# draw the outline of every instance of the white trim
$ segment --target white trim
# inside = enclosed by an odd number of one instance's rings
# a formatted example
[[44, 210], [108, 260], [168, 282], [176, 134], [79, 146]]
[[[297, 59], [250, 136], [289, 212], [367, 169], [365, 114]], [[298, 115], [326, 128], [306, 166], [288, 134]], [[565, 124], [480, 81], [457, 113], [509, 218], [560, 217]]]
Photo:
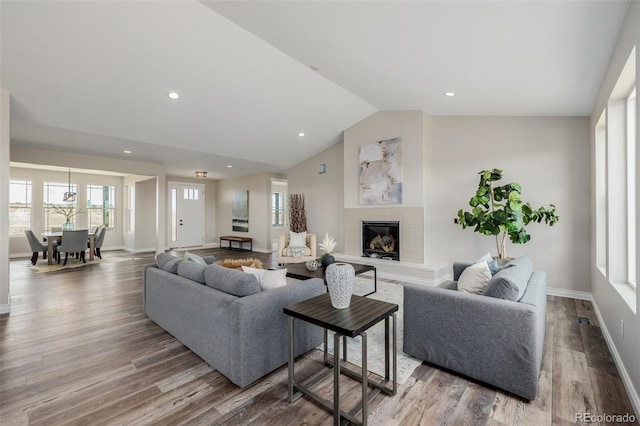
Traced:
[[11, 305], [9, 304], [5, 304], [7, 305], [0, 305], [0, 314], [6, 314], [10, 313], [10, 309]]
[[421, 264], [371, 258], [348, 255], [341, 253], [332, 253], [337, 261], [343, 261], [361, 264], [372, 265], [376, 267], [378, 276], [391, 279], [429, 285], [436, 285], [448, 279], [447, 273], [448, 267], [448, 263], [432, 264]]
[[619, 373], [636, 414], [640, 414], [640, 396], [635, 388], [633, 383], [625, 367], [608, 330], [595, 300], [592, 300], [592, 302], [597, 319], [609, 350], [611, 353]]
[[582, 300], [591, 301], [593, 302], [593, 298], [591, 293], [587, 292], [568, 290], [559, 288], [547, 287], [547, 295], [563, 297], [574, 299]]

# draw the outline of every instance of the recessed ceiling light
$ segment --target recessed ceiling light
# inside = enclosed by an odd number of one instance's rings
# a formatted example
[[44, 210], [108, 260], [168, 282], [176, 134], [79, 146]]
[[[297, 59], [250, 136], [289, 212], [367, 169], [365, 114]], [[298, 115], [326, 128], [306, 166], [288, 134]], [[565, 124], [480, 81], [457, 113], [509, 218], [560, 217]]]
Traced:
[[305, 133], [303, 132], [301, 132], [297, 135], [300, 137], [304, 137], [305, 135]]
[[176, 100], [180, 98], [180, 95], [176, 92], [169, 92], [168, 95], [169, 98], [173, 100]]
[[127, 154], [131, 154], [133, 152], [129, 150], [124, 150], [123, 153]]
[[443, 93], [445, 96], [452, 97], [456, 95], [454, 92], [448, 91]]
[[228, 168], [232, 168], [234, 166], [230, 165], [225, 166]]

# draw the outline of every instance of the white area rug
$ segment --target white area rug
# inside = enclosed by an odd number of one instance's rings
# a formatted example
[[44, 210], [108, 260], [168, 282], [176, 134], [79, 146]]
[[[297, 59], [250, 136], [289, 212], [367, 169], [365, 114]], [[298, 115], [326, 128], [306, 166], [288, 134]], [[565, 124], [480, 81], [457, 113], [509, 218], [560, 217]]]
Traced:
[[[402, 384], [410, 377], [413, 372], [422, 362], [422, 361], [402, 352], [403, 342], [403, 285], [395, 284], [378, 279], [378, 291], [366, 297], [373, 299], [398, 304], [400, 310], [396, 313], [397, 339], [397, 384]], [[384, 377], [384, 320], [367, 330], [368, 348], [367, 364], [368, 370]], [[354, 338], [347, 338], [348, 358], [349, 362], [361, 367], [361, 336]], [[354, 294], [359, 295], [365, 294], [373, 290], [373, 278], [356, 277], [354, 283]], [[333, 354], [333, 333], [329, 331], [328, 347], [329, 353]], [[323, 344], [317, 348], [323, 349]]]
[[105, 257], [102, 259], [95, 257], [93, 261], [88, 261], [88, 253], [87, 256], [87, 262], [83, 263], [77, 259], [69, 257], [67, 265], [63, 265], [64, 259], [62, 259], [60, 264], [55, 263], [49, 266], [44, 260], [40, 259], [36, 265], [32, 266], [30, 265], [31, 269], [37, 272], [54, 272], [66, 269], [71, 269], [78, 268], [90, 265], [101, 264], [109, 264], [140, 259], [138, 258]]

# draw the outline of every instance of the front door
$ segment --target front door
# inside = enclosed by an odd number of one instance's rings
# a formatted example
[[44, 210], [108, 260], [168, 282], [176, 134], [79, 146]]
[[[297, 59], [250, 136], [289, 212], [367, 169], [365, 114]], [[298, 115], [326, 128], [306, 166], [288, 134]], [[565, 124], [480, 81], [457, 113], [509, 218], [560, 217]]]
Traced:
[[169, 182], [169, 225], [170, 247], [182, 247], [201, 246], [204, 242], [204, 198], [205, 196], [204, 185], [200, 184], [186, 184], [174, 182]]

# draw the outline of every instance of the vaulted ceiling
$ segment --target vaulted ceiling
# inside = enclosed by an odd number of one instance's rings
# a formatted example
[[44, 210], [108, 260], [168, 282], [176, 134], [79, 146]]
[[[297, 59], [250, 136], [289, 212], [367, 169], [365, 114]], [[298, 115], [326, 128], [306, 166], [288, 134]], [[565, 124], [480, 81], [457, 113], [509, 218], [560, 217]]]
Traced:
[[[169, 174], [191, 177], [196, 169], [208, 170], [210, 179], [286, 169], [342, 140], [342, 131], [378, 110], [424, 110], [434, 115], [532, 115], [583, 116], [591, 114], [596, 94], [629, 6], [629, 1], [244, 1], [1, 1], [0, 6], [1, 87], [11, 93], [12, 145], [163, 163]], [[181, 95], [177, 101], [167, 98], [171, 90]], [[453, 98], [442, 95], [448, 90], [457, 93]]]

